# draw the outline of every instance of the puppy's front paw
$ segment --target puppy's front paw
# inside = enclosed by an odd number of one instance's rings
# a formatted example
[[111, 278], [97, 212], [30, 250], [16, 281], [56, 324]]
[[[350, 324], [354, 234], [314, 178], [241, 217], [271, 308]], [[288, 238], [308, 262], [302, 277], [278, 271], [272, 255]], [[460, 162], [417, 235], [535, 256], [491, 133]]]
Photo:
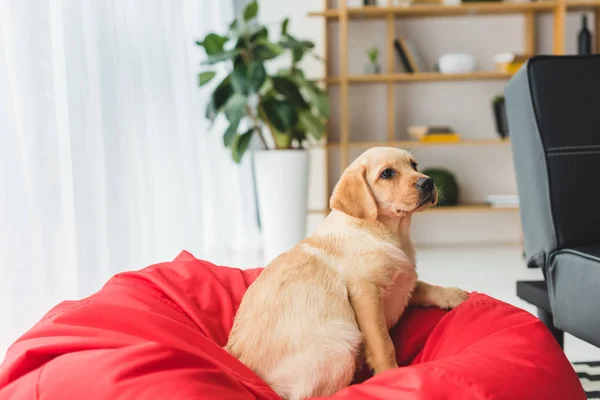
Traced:
[[371, 364], [372, 372], [373, 370], [374, 375], [376, 375], [391, 369], [397, 368], [398, 366], [395, 359], [391, 359], [393, 360], [386, 360], [382, 362]]
[[441, 288], [437, 296], [436, 300], [436, 304], [439, 308], [447, 310], [448, 309], [452, 309], [456, 307], [468, 298], [469, 294], [461, 289], [452, 287], [453, 288]]

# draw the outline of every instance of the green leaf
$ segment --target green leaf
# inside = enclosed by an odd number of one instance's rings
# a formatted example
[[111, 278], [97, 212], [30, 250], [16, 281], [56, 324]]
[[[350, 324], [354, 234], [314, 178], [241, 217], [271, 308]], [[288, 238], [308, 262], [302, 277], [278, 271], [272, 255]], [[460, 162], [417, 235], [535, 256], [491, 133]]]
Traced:
[[219, 112], [221, 112], [223, 108], [233, 94], [234, 93], [233, 89], [231, 85], [231, 75], [229, 75], [217, 86], [211, 96], [211, 100], [207, 106], [206, 113], [206, 117], [213, 120]]
[[225, 147], [230, 147], [235, 137], [240, 121], [241, 120], [239, 120], [235, 122], [230, 124], [230, 125], [225, 132], [223, 138], [223, 140]]
[[312, 112], [308, 110], [304, 110], [299, 113], [299, 121], [302, 126], [308, 132], [316, 139], [320, 139], [325, 129], [324, 125]]
[[248, 80], [249, 88], [250, 92], [257, 92], [261, 88], [264, 83], [266, 79], [266, 72], [265, 68], [263, 64], [259, 62], [252, 62], [248, 68]]
[[265, 81], [266, 77], [266, 71], [262, 63], [258, 62], [253, 62], [249, 64], [239, 64], [235, 66], [232, 76], [232, 84], [235, 91], [242, 94], [247, 95], [258, 91]]
[[319, 95], [317, 100], [315, 103], [316, 106], [321, 115], [325, 118], [329, 118], [331, 113], [330, 109], [330, 105], [329, 98], [326, 94], [321, 94], [323, 95]]
[[302, 47], [305, 49], [313, 49], [315, 45], [314, 44], [313, 42], [305, 40], [303, 40], [299, 42], [301, 47]]
[[210, 65], [225, 61], [232, 59], [242, 53], [240, 49], [232, 49], [234, 50], [225, 51], [221, 53], [209, 55], [206, 60], [201, 63], [204, 65]]
[[235, 93], [228, 101], [224, 108], [225, 115], [228, 121], [231, 123], [239, 122], [246, 114], [247, 101], [247, 97], [239, 93]]
[[303, 85], [302, 90], [306, 95], [311, 105], [316, 108], [323, 117], [328, 118], [330, 115], [330, 104], [329, 99], [326, 93], [320, 89], [317, 85], [311, 82], [305, 80]]
[[287, 132], [295, 126], [298, 120], [298, 115], [296, 109], [292, 105], [287, 102], [278, 100], [274, 98], [268, 98], [263, 101], [262, 107], [269, 122], [275, 127], [275, 129], [281, 132]]
[[287, 33], [289, 22], [289, 18], [285, 18], [282, 23], [281, 26], [281, 34], [282, 36], [287, 35]]
[[234, 67], [235, 67], [243, 63], [244, 63], [244, 57], [240, 54], [242, 54], [248, 51], [246, 48], [246, 42], [243, 38], [239, 38], [237, 42], [235, 48], [239, 51], [238, 55], [234, 57], [233, 61]]
[[238, 25], [238, 21], [237, 18], [231, 22], [229, 26], [229, 30], [232, 31], [237, 30]]
[[270, 42], [265, 38], [261, 38], [256, 41], [256, 45], [252, 52], [254, 59], [261, 61], [269, 60], [274, 58], [278, 56], [282, 53], [284, 49], [280, 45]]
[[203, 86], [208, 83], [215, 77], [216, 73], [212, 71], [208, 71], [204, 72], [201, 72], [199, 75], [199, 85], [200, 87]]
[[217, 54], [223, 53], [223, 48], [224, 44], [228, 41], [228, 37], [223, 37], [214, 33], [210, 33], [204, 38], [203, 42], [195, 42], [199, 45], [203, 46], [207, 55], [209, 56]]
[[299, 129], [293, 129], [291, 133], [291, 137], [296, 140], [300, 143], [306, 139], [306, 132], [303, 131]]
[[292, 49], [293, 61], [294, 64], [300, 61], [304, 57], [305, 51], [305, 50], [300, 47], [296, 47]]
[[235, 136], [233, 141], [231, 145], [232, 155], [233, 160], [237, 163], [241, 163], [240, 162], [250, 143], [254, 132], [253, 127], [243, 134]]
[[304, 40], [300, 41], [294, 38], [293, 36], [289, 35], [285, 35], [283, 39], [279, 43], [285, 48], [289, 49], [300, 48], [304, 50], [308, 50], [314, 48], [314, 43], [310, 41]]
[[248, 21], [256, 17], [258, 12], [258, 2], [255, 0], [248, 4], [244, 10], [243, 15], [245, 21]]
[[272, 77], [273, 86], [276, 92], [282, 95], [292, 104], [297, 107], [305, 109], [308, 108], [308, 105], [302, 96], [295, 82], [287, 78], [281, 77]]
[[248, 94], [248, 69], [247, 64], [243, 63], [236, 65], [232, 74], [232, 85], [234, 90], [239, 93], [246, 95]]
[[290, 35], [286, 35], [280, 42], [281, 46], [292, 51], [293, 58], [293, 62], [296, 63], [300, 61], [308, 50], [314, 48], [314, 43], [306, 40], [299, 41]]
[[268, 31], [266, 27], [264, 26], [259, 26], [251, 31], [249, 35], [249, 41], [253, 43], [260, 39], [267, 39], [268, 37]]

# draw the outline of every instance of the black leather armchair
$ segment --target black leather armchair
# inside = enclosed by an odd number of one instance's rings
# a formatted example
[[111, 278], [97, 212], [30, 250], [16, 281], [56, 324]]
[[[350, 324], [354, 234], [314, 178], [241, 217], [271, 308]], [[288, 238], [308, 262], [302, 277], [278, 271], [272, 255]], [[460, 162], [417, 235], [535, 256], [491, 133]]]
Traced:
[[525, 253], [528, 266], [543, 268], [545, 282], [518, 282], [516, 294], [537, 306], [541, 317], [553, 331], [562, 344], [562, 330], [600, 347], [600, 55], [594, 56], [540, 56], [532, 58], [513, 78], [505, 90], [507, 113], [520, 201], [520, 211], [524, 234]]

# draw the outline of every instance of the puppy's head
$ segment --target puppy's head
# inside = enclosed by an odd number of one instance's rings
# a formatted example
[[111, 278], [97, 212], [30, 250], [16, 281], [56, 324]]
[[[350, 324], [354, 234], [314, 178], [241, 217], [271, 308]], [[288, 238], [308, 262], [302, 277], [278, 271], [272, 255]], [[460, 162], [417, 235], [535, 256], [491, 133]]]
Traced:
[[382, 217], [402, 217], [436, 204], [438, 197], [433, 180], [429, 177], [417, 171], [417, 163], [409, 153], [400, 149], [385, 147], [378, 147], [367, 150], [359, 157], [345, 170], [335, 188], [330, 201], [330, 207], [357, 218], [372, 220]]

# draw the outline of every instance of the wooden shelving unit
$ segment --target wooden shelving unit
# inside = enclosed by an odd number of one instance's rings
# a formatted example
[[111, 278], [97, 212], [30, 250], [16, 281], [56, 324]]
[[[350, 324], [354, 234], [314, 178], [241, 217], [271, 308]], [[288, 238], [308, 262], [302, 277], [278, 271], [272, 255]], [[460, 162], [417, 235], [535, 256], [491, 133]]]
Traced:
[[[475, 146], [506, 145], [509, 141], [498, 139], [469, 139], [453, 143], [432, 143], [412, 141], [400, 141], [396, 139], [395, 102], [395, 86], [400, 83], [425, 82], [496, 80], [509, 80], [510, 74], [493, 71], [481, 71], [465, 74], [445, 74], [429, 72], [415, 73], [395, 73], [395, 62], [396, 56], [394, 46], [396, 20], [400, 18], [457, 16], [496, 15], [524, 14], [524, 49], [527, 54], [534, 54], [536, 49], [535, 16], [539, 13], [553, 13], [553, 54], [565, 54], [565, 32], [566, 14], [570, 11], [593, 11], [595, 15], [595, 43], [600, 44], [600, 0], [561, 0], [526, 2], [483, 2], [465, 3], [458, 5], [416, 5], [398, 6], [391, 0], [387, 0], [387, 6], [372, 6], [356, 8], [347, 7], [346, 0], [338, 0], [338, 8], [329, 8], [329, 0], [324, 0], [323, 10], [309, 13], [310, 16], [325, 18], [326, 22], [324, 32], [325, 56], [328, 54], [329, 42], [327, 22], [334, 21], [338, 23], [338, 44], [339, 72], [337, 76], [328, 76], [328, 69], [322, 80], [326, 86], [339, 86], [340, 111], [339, 142], [325, 143], [328, 148], [336, 148], [340, 153], [340, 170], [345, 169], [349, 164], [349, 154], [351, 149], [355, 149], [386, 145], [407, 148], [426, 146]], [[351, 142], [349, 132], [349, 103], [348, 99], [349, 85], [382, 84], [386, 86], [386, 141]], [[380, 19], [386, 26], [386, 42], [383, 50], [387, 53], [387, 62], [381, 75], [348, 75], [348, 59], [349, 45], [348, 40], [349, 20]], [[455, 207], [435, 208], [430, 211], [437, 213], [455, 212], [470, 212], [511, 211], [519, 208], [494, 208], [488, 205], [464, 205]], [[328, 181], [329, 151], [325, 151], [325, 178], [328, 197], [330, 185]], [[310, 213], [323, 212], [326, 210], [314, 210]]]
[[[362, 148], [366, 149], [371, 147], [384, 146], [400, 147], [402, 148], [409, 149], [419, 147], [444, 146], [478, 146], [501, 145], [505, 145], [510, 143], [510, 140], [498, 139], [487, 139], [466, 139], [456, 142], [445, 142], [447, 143], [414, 141], [410, 140], [406, 141], [369, 141], [353, 142], [349, 143], [349, 148]], [[331, 142], [327, 145], [332, 148], [340, 148], [340, 143], [336, 142]]]
[[[559, 8], [564, 7], [568, 10], [582, 10], [600, 7], [600, 0], [578, 0], [574, 1], [539, 1], [523, 3], [515, 2], [479, 2], [465, 3], [458, 5], [428, 5], [424, 4], [401, 6], [393, 6], [381, 7], [375, 6], [352, 8], [346, 8], [345, 13], [349, 19], [384, 18], [389, 15], [397, 17], [426, 17], [472, 15], [498, 15], [519, 14], [533, 12], [552, 12]], [[330, 9], [309, 13], [310, 16], [323, 17], [330, 19], [341, 19], [344, 13], [341, 6], [340, 9]]]
[[[488, 204], [481, 203], [483, 204], [466, 204], [454, 206], [433, 207], [427, 210], [424, 214], [434, 213], [438, 214], [449, 213], [474, 213], [489, 212], [500, 213], [515, 212], [519, 210], [518, 206], [504, 207], [494, 207]], [[329, 211], [327, 210], [309, 210], [308, 213], [311, 214], [319, 214]]]
[[[478, 71], [471, 73], [447, 74], [431, 72], [409, 73], [397, 73], [370, 75], [360, 75], [348, 76], [348, 82], [352, 84], [408, 82], [424, 82], [447, 81], [489, 80], [502, 79], [509, 79], [512, 75], [508, 73], [493, 71]], [[340, 85], [340, 77], [330, 77], [324, 81], [330, 85]]]

